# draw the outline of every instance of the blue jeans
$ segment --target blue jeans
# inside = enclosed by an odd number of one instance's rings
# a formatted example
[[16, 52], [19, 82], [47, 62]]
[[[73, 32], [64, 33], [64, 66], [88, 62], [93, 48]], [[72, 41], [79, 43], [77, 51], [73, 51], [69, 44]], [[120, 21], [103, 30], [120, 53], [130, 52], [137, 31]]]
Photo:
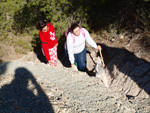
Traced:
[[86, 67], [86, 60], [87, 62], [86, 57], [86, 49], [84, 49], [81, 53], [75, 54], [74, 53], [75, 62], [77, 63], [77, 67], [79, 71], [85, 71]]

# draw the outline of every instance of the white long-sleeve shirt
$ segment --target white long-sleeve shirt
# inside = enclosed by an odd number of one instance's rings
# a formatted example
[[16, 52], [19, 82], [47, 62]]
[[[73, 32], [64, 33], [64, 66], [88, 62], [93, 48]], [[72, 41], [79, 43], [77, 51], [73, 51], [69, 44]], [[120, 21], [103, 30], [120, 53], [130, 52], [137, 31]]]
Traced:
[[78, 36], [73, 35], [75, 36], [75, 40], [74, 42], [72, 35], [71, 37], [71, 33], [70, 32], [67, 36], [67, 41], [66, 44], [67, 42], [67, 47], [69, 58], [70, 63], [73, 64], [74, 62], [74, 54], [77, 54], [83, 51], [85, 47], [85, 39], [88, 44], [96, 49], [97, 48], [97, 44], [95, 42], [91, 37], [88, 31], [84, 28], [81, 29], [83, 29], [85, 33], [85, 38], [81, 32], [80, 31], [80, 35]]

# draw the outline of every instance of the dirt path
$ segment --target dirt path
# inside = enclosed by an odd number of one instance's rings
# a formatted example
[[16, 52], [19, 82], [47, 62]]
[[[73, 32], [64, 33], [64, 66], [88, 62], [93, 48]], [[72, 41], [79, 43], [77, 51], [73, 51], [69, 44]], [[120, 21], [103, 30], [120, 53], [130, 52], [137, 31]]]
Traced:
[[110, 113], [114, 112], [121, 113], [146, 113], [150, 112], [150, 107], [149, 99], [136, 99], [132, 98], [128, 99], [123, 92], [116, 92], [110, 88], [106, 88], [101, 81], [97, 78], [88, 76], [86, 73], [81, 72], [77, 72], [69, 68], [63, 67], [59, 61], [58, 67], [51, 67], [41, 63], [33, 62], [22, 62], [22, 60], [15, 60], [17, 61], [7, 62], [0, 65], [0, 105], [0, 112], [13, 112], [17, 113], [22, 112], [44, 112], [49, 113], [47, 112], [53, 113], [51, 112], [60, 113], [75, 113], [79, 112], [88, 113]]

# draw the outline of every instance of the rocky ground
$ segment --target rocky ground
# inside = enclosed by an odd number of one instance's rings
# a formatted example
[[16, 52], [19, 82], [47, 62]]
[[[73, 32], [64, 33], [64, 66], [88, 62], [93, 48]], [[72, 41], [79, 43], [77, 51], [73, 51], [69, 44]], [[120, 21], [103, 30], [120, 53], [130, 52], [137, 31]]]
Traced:
[[0, 97], [0, 112], [3, 113], [12, 112], [17, 113], [24, 112], [22, 113], [29, 112], [42, 112], [49, 113], [47, 112], [53, 113], [51, 112], [60, 113], [71, 113], [71, 112], [75, 113], [79, 112], [88, 113], [88, 112], [93, 113], [110, 113], [114, 112], [123, 113], [146, 113], [150, 112], [150, 99], [132, 98], [128, 99], [123, 92], [116, 92], [111, 88], [106, 88], [100, 80], [95, 77], [90, 77], [85, 73], [81, 72], [77, 72], [69, 68], [65, 68], [61, 66], [59, 67], [51, 67], [44, 64], [35, 63], [31, 62], [21, 62], [18, 60], [2, 64], [0, 68], [1, 68]]
[[[144, 98], [137, 95], [126, 95], [135, 88], [125, 88], [123, 83], [132, 83], [136, 84], [136, 81], [126, 79], [126, 82], [116, 82], [120, 80], [120, 74], [124, 79], [129, 78], [124, 75], [131, 75], [125, 72], [132, 71], [127, 68], [122, 69], [128, 69], [127, 71], [122, 71], [118, 66], [125, 67], [116, 62], [118, 61], [122, 62], [122, 60], [116, 60], [116, 59], [125, 57], [116, 57], [114, 54], [117, 54], [127, 53], [128, 56], [131, 51], [135, 53], [136, 57], [132, 55], [132, 60], [135, 58], [141, 61], [142, 56], [140, 52], [135, 52], [134, 46], [130, 43], [123, 45], [128, 51], [126, 52], [122, 51], [117, 44], [111, 44], [114, 42], [107, 42], [107, 46], [105, 45], [106, 41], [101, 43], [103, 50], [104, 59], [106, 64], [106, 72], [114, 79], [112, 79], [111, 87], [107, 88], [99, 78], [94, 77], [95, 73], [92, 69], [94, 69], [94, 65], [95, 59], [89, 59], [96, 54], [89, 51], [87, 55], [88, 61], [88, 68], [91, 73], [79, 72], [64, 66], [66, 60], [62, 59], [58, 61], [58, 67], [51, 67], [43, 63], [41, 63], [35, 54], [31, 52], [26, 55], [20, 59], [2, 63], [0, 66], [0, 112], [3, 113], [50, 113], [86, 113], [146, 113], [150, 113], [150, 98], [146, 96], [148, 98]], [[149, 66], [149, 53], [147, 53], [143, 64]], [[143, 76], [149, 73], [149, 68], [146, 68], [144, 72]], [[110, 67], [117, 65], [113, 69]], [[126, 66], [129, 62], [125, 62]], [[139, 62], [138, 66], [142, 65]], [[137, 91], [142, 92], [142, 89]], [[113, 52], [113, 55], [109, 53]], [[113, 74], [116, 77], [112, 77]], [[115, 81], [116, 85], [113, 85]], [[127, 48], [130, 46], [130, 49]], [[111, 72], [108, 70], [112, 70]], [[141, 49], [138, 50], [141, 51]]]
[[[83, 72], [77, 72], [69, 68], [63, 67], [59, 61], [59, 67], [50, 67], [45, 64], [36, 62], [34, 58], [34, 62], [29, 61], [29, 62], [25, 61], [21, 59], [22, 60], [18, 60], [1, 64], [0, 69], [1, 69], [0, 76], [1, 81], [0, 84], [1, 89], [0, 90], [0, 112], [3, 113], [11, 112], [18, 113], [22, 112], [23, 113], [39, 112], [52, 113], [52, 112], [59, 113], [75, 113], [79, 112], [88, 113], [110, 113], [114, 112], [121, 113], [150, 113], [150, 99], [136, 98], [132, 97], [128, 99], [124, 92], [119, 91], [119, 92], [115, 91], [111, 88], [106, 88], [102, 82], [98, 78], [89, 76]], [[29, 56], [34, 55], [31, 52]]]

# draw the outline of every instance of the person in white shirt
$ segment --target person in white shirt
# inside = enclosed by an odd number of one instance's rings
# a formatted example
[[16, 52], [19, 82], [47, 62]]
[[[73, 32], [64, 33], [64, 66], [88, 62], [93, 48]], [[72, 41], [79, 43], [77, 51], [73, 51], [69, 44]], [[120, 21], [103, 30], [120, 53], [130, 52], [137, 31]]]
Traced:
[[67, 38], [67, 42], [66, 40], [68, 54], [70, 63], [71, 63], [71, 67], [74, 68], [75, 68], [75, 64], [77, 64], [77, 67], [79, 71], [85, 71], [86, 67], [86, 53], [85, 42], [86, 42], [91, 46], [96, 49], [100, 50], [101, 52], [101, 46], [97, 45], [93, 39], [91, 37], [88, 31], [84, 28], [80, 28], [78, 24], [74, 23], [73, 25], [72, 23], [70, 30], [71, 28], [71, 32], [68, 33]]

